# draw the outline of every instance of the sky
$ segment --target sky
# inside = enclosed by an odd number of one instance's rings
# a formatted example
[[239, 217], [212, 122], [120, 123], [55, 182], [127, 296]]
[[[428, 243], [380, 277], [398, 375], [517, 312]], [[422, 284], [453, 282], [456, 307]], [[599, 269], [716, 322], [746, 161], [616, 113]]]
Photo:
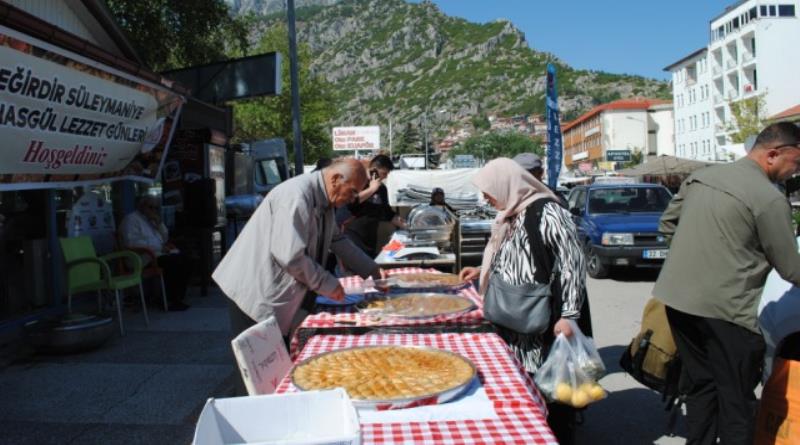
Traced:
[[[653, 78], [666, 79], [670, 76], [662, 69], [708, 44], [709, 21], [724, 11], [726, 6], [734, 5], [734, 0], [557, 0], [432, 0], [447, 15], [460, 17], [473, 22], [484, 23], [499, 19], [508, 19], [525, 34], [528, 44], [534, 49], [552, 53], [574, 68], [599, 70], [615, 73], [635, 74]], [[417, 4], [421, 0], [409, 0]]]

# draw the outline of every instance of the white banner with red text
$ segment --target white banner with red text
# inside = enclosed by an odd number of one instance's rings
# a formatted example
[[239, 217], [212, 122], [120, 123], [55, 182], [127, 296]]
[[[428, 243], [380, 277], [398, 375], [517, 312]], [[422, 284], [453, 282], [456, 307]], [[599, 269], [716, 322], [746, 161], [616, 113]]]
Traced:
[[131, 75], [4, 27], [0, 27], [0, 190], [65, 187], [123, 179], [151, 182], [157, 179], [173, 133], [173, 123], [178, 119], [184, 98], [165, 87]]

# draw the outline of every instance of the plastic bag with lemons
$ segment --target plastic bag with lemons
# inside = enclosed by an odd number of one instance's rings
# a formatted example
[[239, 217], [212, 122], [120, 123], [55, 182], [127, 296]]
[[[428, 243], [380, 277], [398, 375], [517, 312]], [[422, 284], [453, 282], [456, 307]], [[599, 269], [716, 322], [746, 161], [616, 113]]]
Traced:
[[596, 360], [604, 373], [605, 369], [599, 356], [587, 362], [586, 357], [579, 354], [570, 339], [559, 333], [546, 360], [535, 374], [534, 379], [539, 388], [550, 401], [556, 401], [577, 408], [582, 408], [607, 396], [606, 392], [593, 375], [587, 374], [586, 370], [595, 375], [601, 375]]

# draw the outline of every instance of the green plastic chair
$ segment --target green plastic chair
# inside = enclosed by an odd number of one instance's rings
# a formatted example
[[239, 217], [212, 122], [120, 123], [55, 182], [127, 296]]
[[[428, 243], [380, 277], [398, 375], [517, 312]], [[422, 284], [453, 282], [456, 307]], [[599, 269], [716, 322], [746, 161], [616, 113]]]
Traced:
[[[68, 311], [72, 312], [71, 299], [73, 294], [84, 292], [97, 291], [99, 310], [102, 310], [102, 290], [113, 290], [115, 294], [119, 325], [121, 335], [125, 336], [120, 297], [120, 290], [138, 285], [146, 324], [150, 325], [142, 284], [142, 264], [140, 256], [134, 252], [125, 250], [113, 252], [100, 257], [96, 254], [92, 240], [88, 235], [71, 238], [60, 238], [60, 243], [66, 264], [68, 301]], [[121, 274], [113, 275], [109, 263], [116, 260], [123, 260], [128, 262], [130, 272]]]

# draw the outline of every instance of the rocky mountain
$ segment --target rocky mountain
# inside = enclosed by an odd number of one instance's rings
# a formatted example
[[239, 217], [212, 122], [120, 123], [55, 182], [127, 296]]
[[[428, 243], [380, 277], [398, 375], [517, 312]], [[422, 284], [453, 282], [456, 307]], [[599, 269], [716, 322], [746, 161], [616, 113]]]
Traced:
[[[285, 8], [286, 0], [225, 0], [231, 10], [235, 14], [245, 14], [268, 15], [283, 12]], [[336, 3], [340, 0], [295, 0], [295, 9], [314, 6], [328, 6]]]
[[[544, 114], [545, 72], [548, 61], [556, 64], [559, 98], [564, 120], [570, 120], [595, 105], [616, 99], [637, 96], [671, 98], [668, 83], [642, 77], [573, 69], [551, 54], [532, 49], [521, 31], [506, 19], [480, 24], [445, 15], [430, 1], [414, 4], [401, 0], [298, 0], [297, 17], [298, 41], [308, 44], [315, 55], [312, 70], [334, 84], [341, 93], [342, 105], [336, 124], [352, 125], [385, 124], [391, 119], [397, 125], [421, 122], [427, 114], [428, 124], [435, 128], [445, 128], [462, 121], [465, 125], [476, 116], [534, 114]], [[257, 27], [263, 29], [284, 18], [283, 0], [232, 0], [238, 13], [257, 12], [262, 15]]]

